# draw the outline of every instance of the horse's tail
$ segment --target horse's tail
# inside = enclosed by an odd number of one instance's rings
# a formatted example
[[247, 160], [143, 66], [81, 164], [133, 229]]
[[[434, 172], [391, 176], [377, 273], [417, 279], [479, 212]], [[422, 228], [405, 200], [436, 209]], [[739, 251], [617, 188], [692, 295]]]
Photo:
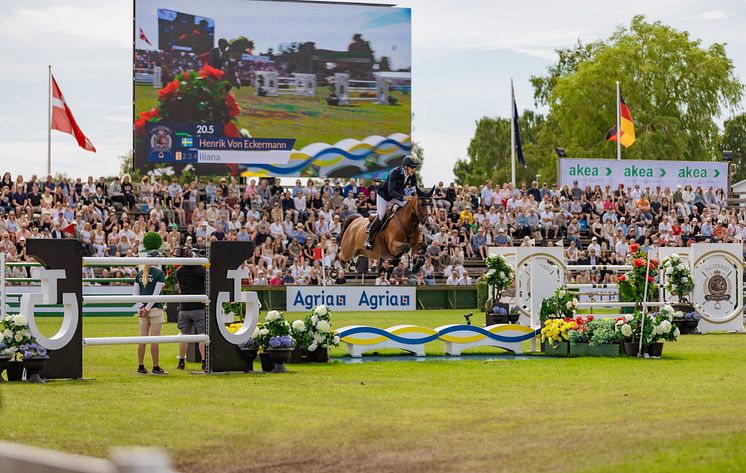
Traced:
[[355, 214], [348, 216], [345, 220], [342, 225], [341, 230], [337, 238], [337, 245], [341, 247], [341, 246], [343, 239], [344, 234], [349, 224], [360, 216], [359, 214]]

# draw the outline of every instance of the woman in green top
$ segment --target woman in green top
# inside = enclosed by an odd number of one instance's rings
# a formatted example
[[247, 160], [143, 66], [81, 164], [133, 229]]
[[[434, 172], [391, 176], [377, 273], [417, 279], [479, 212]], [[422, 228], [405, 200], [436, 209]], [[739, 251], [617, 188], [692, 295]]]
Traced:
[[[163, 302], [151, 302], [147, 303], [138, 303], [137, 308], [140, 326], [140, 336], [156, 336], [160, 335], [164, 319]], [[165, 285], [165, 274], [158, 267], [145, 264], [136, 276], [133, 291], [133, 295], [160, 295]], [[167, 374], [159, 365], [159, 344], [151, 344], [151, 352], [153, 364], [152, 374]], [[144, 366], [146, 344], [138, 344], [138, 373], [147, 374], [148, 372]], [[159, 256], [158, 252], [154, 251], [148, 254], [149, 257]]]

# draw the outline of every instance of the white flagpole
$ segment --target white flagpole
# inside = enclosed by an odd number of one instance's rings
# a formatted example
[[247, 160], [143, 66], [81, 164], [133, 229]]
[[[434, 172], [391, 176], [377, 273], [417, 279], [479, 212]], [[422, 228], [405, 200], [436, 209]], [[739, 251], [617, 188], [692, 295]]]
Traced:
[[515, 159], [516, 161], [515, 152], [515, 129], [514, 124], [515, 116], [514, 97], [513, 82], [511, 77], [511, 100], [510, 104], [511, 116], [510, 122], [511, 136], [511, 180], [514, 190], [516, 186], [516, 168]]
[[51, 136], [52, 116], [51, 95], [51, 91], [52, 87], [51, 82], [52, 75], [51, 74], [51, 65], [48, 65], [48, 129], [48, 145], [47, 168], [47, 174], [50, 175], [51, 173]]
[[620, 115], [621, 111], [620, 106], [620, 92], [619, 81], [616, 81], [616, 95], [617, 117], [617, 122], [616, 120], [617, 126], [617, 159], [621, 161], [621, 140]]

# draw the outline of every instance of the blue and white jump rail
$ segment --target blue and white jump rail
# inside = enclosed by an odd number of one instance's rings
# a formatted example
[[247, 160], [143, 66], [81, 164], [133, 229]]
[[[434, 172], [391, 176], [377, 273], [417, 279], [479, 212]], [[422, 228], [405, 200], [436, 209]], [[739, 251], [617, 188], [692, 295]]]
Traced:
[[346, 344], [347, 354], [354, 358], [361, 358], [363, 353], [388, 348], [399, 349], [410, 352], [419, 357], [425, 356], [425, 344], [436, 341], [444, 341], [446, 354], [459, 357], [464, 350], [479, 347], [493, 347], [502, 348], [517, 354], [523, 353], [522, 343], [534, 339], [541, 332], [524, 326], [509, 324], [500, 324], [483, 327], [459, 324], [441, 326], [434, 329], [415, 325], [398, 325], [384, 329], [368, 326], [354, 325], [342, 327], [336, 331], [341, 341]]

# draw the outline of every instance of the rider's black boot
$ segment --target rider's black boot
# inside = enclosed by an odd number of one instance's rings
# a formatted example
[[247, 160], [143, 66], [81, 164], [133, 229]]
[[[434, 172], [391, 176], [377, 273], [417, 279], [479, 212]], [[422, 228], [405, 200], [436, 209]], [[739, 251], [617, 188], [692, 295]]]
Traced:
[[381, 224], [381, 221], [377, 216], [373, 222], [372, 222], [369, 230], [368, 237], [364, 245], [366, 250], [370, 251], [373, 249], [373, 245], [376, 234]]

